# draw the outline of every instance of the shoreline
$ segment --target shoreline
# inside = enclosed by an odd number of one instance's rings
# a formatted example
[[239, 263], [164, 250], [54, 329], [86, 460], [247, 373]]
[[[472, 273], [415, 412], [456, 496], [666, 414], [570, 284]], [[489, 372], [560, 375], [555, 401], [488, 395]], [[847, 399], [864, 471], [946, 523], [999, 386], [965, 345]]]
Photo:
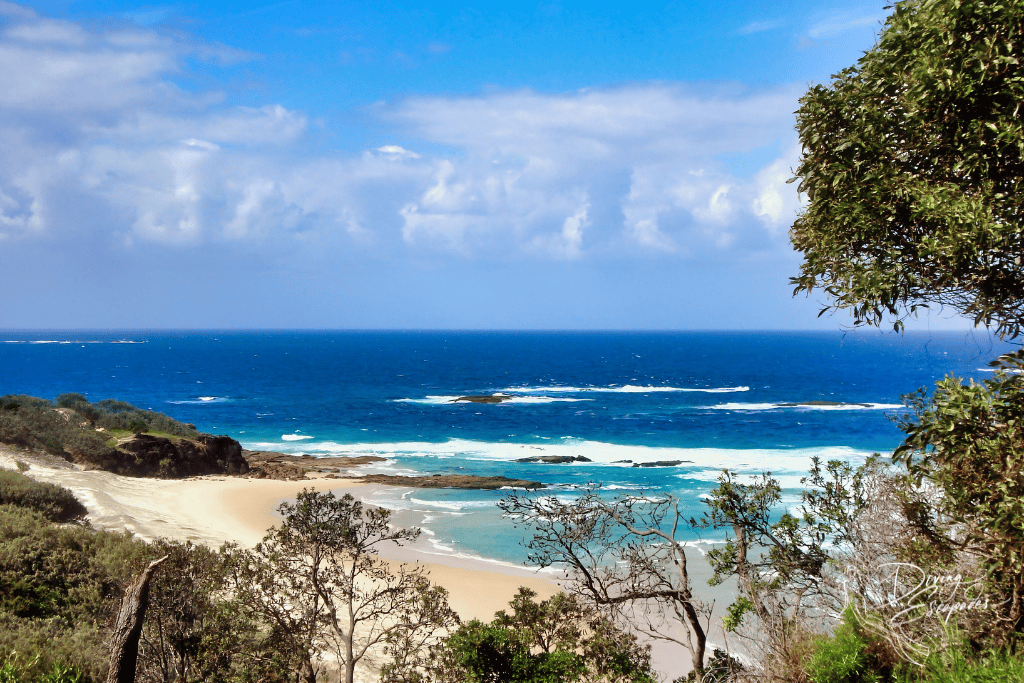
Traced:
[[[98, 470], [81, 470], [69, 464], [48, 461], [0, 445], [0, 468], [15, 469], [17, 459], [29, 463], [28, 477], [69, 488], [89, 511], [88, 518], [93, 527], [114, 531], [128, 531], [146, 541], [161, 538], [199, 543], [216, 548], [229, 541], [251, 549], [282, 518], [275, 512], [280, 503], [290, 499], [305, 488], [343, 495], [348, 493], [361, 500], [384, 484], [370, 484], [351, 478], [321, 478], [294, 480], [263, 479], [215, 475], [182, 479], [156, 479], [125, 477]], [[484, 558], [430, 552], [415, 544], [381, 547], [379, 556], [390, 563], [416, 563], [426, 567], [431, 582], [448, 590], [450, 605], [465, 622], [475, 618], [488, 623], [498, 610], [506, 609], [521, 585], [531, 588], [542, 601], [560, 591], [557, 571], [542, 571]], [[730, 586], [707, 587], [710, 569], [698, 547], [690, 560], [690, 576], [697, 593], [715, 604], [708, 630], [708, 655], [715, 644], [722, 642], [719, 622], [734, 594]], [[653, 640], [651, 656], [657, 670], [672, 679], [689, 671], [689, 656], [674, 645]]]
[[[60, 485], [72, 491], [89, 511], [88, 519], [95, 528], [113, 531], [129, 531], [145, 541], [161, 538], [199, 543], [216, 548], [229, 541], [251, 549], [282, 519], [275, 511], [281, 502], [292, 499], [305, 488], [342, 494], [349, 493], [361, 499], [358, 491], [376, 486], [348, 478], [323, 478], [296, 480], [261, 479], [213, 475], [174, 480], [125, 477], [98, 470], [80, 470], [72, 466], [50, 467], [31, 455], [0, 446], [0, 468], [15, 469], [18, 459], [30, 465], [25, 474], [37, 480]], [[529, 569], [478, 559], [437, 555], [409, 546], [381, 547], [380, 556], [389, 562], [419, 563], [427, 567], [431, 582], [448, 589], [450, 603], [463, 620], [478, 619], [490, 621], [497, 610], [506, 608], [520, 586], [525, 585], [536, 591], [540, 599], [545, 599], [561, 590], [555, 580]]]

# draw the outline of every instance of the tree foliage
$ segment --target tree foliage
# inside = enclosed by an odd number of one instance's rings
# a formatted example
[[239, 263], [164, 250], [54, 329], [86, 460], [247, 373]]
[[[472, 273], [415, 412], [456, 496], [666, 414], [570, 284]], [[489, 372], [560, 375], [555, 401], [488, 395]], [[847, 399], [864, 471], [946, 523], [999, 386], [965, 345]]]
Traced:
[[1000, 357], [993, 365], [997, 371], [991, 380], [964, 383], [950, 376], [939, 382], [930, 398], [922, 391], [909, 397], [915, 414], [901, 424], [908, 437], [893, 455], [896, 460], [905, 464], [918, 483], [926, 482], [938, 493], [916, 507], [914, 517], [920, 537], [935, 548], [932, 552], [942, 557], [964, 552], [977, 557], [992, 586], [1001, 595], [993, 632], [1024, 633], [1024, 351]]
[[419, 529], [394, 529], [390, 523], [390, 511], [380, 508], [366, 509], [348, 493], [338, 499], [331, 492], [321, 493], [308, 489], [298, 495], [294, 504], [285, 502], [278, 508], [285, 518], [281, 525], [271, 531], [252, 553], [240, 553], [236, 585], [243, 600], [264, 616], [279, 638], [286, 639], [297, 656], [297, 674], [310, 683], [317, 680], [323, 653], [329, 653], [341, 665], [346, 683], [353, 683], [356, 665], [365, 658], [381, 655], [388, 642], [414, 631], [433, 634], [455, 625], [459, 617], [448, 607], [445, 590], [430, 585], [422, 567], [399, 564], [393, 566], [378, 557], [378, 548], [386, 543], [399, 544], [417, 539]]
[[828, 86], [816, 85], [802, 98], [796, 121], [803, 152], [796, 174], [809, 203], [791, 229], [792, 244], [805, 255], [800, 274], [793, 281], [798, 292], [820, 288], [832, 299], [827, 309], [851, 308], [857, 323], [880, 324], [887, 315], [896, 317], [895, 326], [920, 306], [947, 305], [981, 323], [994, 324], [1000, 333], [1016, 337], [1024, 323], [1024, 240], [1021, 233], [1024, 214], [1024, 71], [1024, 4], [1018, 0], [906, 0], [895, 4], [876, 45], [856, 65], [837, 74]]
[[501, 610], [489, 624], [474, 620], [461, 626], [434, 647], [416, 652], [410, 659], [410, 651], [396, 652], [394, 661], [384, 666], [381, 683], [655, 683], [650, 666], [650, 648], [639, 644], [634, 636], [616, 627], [609, 619], [571, 595], [559, 593], [549, 599], [537, 602], [535, 591], [522, 587], [510, 603], [511, 613]]
[[120, 603], [121, 596], [134, 568], [148, 556], [148, 546], [126, 535], [94, 530], [86, 527], [56, 525], [37, 511], [3, 504], [0, 508], [0, 657], [18, 651], [17, 669], [27, 676], [41, 676], [55, 668], [72, 667], [88, 680], [101, 680], [106, 672], [107, 654], [104, 644], [108, 626]]
[[137, 678], [138, 683], [184, 683], [206, 681], [213, 683], [259, 680], [269, 683], [285, 681], [286, 662], [291, 654], [287, 649], [287, 641], [274, 638], [271, 631], [236, 596], [232, 579], [232, 557], [225, 551], [218, 552], [200, 545], [159, 540], [150, 545], [151, 554], [167, 557], [153, 577], [141, 641]]
[[783, 489], [769, 471], [744, 483], [735, 472], [724, 470], [717, 486], [704, 501], [707, 511], [693, 526], [727, 530], [725, 543], [708, 551], [707, 558], [714, 572], [710, 582], [713, 586], [735, 576], [740, 591], [723, 620], [723, 629], [741, 634], [758, 654], [767, 680], [806, 680], [806, 665], [815, 641], [833, 625], [827, 615], [842, 609], [846, 597], [835, 576], [840, 550], [858, 544], [858, 521], [867, 503], [865, 496], [865, 470], [841, 461], [822, 462], [814, 457], [809, 474], [800, 481], [804, 485], [799, 510], [780, 512]]
[[819, 458], [813, 457], [809, 475], [800, 482], [809, 487], [800, 492], [802, 503], [799, 516], [776, 512], [782, 500], [782, 487], [769, 471], [747, 483], [737, 482], [737, 475], [726, 469], [719, 478], [719, 484], [704, 502], [708, 508], [701, 520], [693, 520], [696, 526], [731, 530], [724, 545], [708, 551], [707, 557], [714, 571], [711, 583], [717, 585], [730, 576], [737, 576], [741, 591], [741, 597], [730, 610], [728, 625], [738, 626], [745, 611], [752, 611], [765, 621], [780, 618], [796, 619], [804, 603], [804, 596], [818, 591], [823, 571], [831, 556], [829, 548], [851, 541], [852, 523], [864, 503], [862, 473], [843, 461], [829, 461], [823, 468]]

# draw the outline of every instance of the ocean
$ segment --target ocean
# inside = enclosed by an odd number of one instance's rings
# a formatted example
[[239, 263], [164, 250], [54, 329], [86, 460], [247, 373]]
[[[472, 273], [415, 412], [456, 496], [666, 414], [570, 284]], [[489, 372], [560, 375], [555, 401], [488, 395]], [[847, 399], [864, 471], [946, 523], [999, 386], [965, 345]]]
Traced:
[[[202, 431], [233, 436], [246, 448], [318, 455], [380, 455], [388, 459], [363, 471], [402, 474], [452, 473], [507, 476], [544, 482], [545, 493], [571, 499], [578, 487], [599, 483], [606, 495], [675, 493], [696, 516], [723, 467], [748, 475], [769, 471], [786, 487], [785, 507], [797, 504], [800, 482], [814, 456], [859, 464], [874, 452], [888, 454], [902, 439], [895, 420], [906, 413], [900, 397], [950, 373], [963, 378], [991, 377], [987, 363], [1013, 348], [980, 332], [883, 334], [878, 332], [448, 332], [402, 331], [144, 332], [7, 332], [0, 332], [0, 394], [15, 393], [54, 398], [62, 392], [80, 392], [94, 401], [113, 397], [193, 423]], [[422, 527], [429, 552], [520, 564], [525, 558], [521, 532], [502, 519], [495, 503], [508, 491], [495, 492], [372, 487], [368, 501], [395, 510], [397, 521]], [[520, 462], [523, 458], [545, 455], [582, 456], [589, 460], [563, 464]], [[499, 404], [451, 403], [458, 396], [499, 394], [509, 397]], [[654, 461], [681, 461], [670, 467], [634, 467]], [[715, 532], [704, 531], [704, 540], [715, 540]]]

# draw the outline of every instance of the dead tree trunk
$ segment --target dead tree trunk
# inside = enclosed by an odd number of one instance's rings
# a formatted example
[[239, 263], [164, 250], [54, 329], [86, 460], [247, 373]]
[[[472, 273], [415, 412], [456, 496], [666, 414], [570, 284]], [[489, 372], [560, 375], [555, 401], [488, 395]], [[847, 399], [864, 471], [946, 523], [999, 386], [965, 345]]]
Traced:
[[142, 630], [144, 616], [148, 603], [149, 583], [155, 568], [169, 557], [165, 556], [150, 563], [132, 582], [127, 589], [111, 636], [110, 653], [110, 664], [106, 683], [134, 683], [137, 663], [139, 642]]

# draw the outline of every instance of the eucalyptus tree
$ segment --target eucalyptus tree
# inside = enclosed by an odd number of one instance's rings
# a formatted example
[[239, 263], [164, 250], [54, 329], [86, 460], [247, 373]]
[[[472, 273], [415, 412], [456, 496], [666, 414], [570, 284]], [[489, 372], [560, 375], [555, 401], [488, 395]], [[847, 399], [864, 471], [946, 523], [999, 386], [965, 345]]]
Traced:
[[299, 494], [294, 503], [283, 502], [278, 509], [285, 517], [281, 525], [271, 530], [252, 552], [239, 555], [238, 587], [247, 600], [283, 638], [289, 639], [298, 655], [296, 671], [307, 683], [314, 683], [323, 671], [325, 653], [339, 663], [346, 683], [353, 683], [355, 668], [361, 662], [382, 655], [387, 644], [403, 637], [409, 642], [427, 642], [410, 637], [414, 632], [434, 636], [459, 623], [457, 615], [448, 607], [445, 590], [429, 584], [424, 566], [388, 562], [377, 555], [381, 545], [409, 543], [418, 537], [419, 529], [392, 528], [388, 509], [366, 508], [348, 493], [339, 498], [329, 492], [321, 493], [308, 489]]
[[1024, 323], [1024, 116], [1024, 4], [1016, 0], [906, 0], [895, 3], [876, 44], [854, 65], [835, 75], [830, 84], [813, 86], [801, 99], [796, 124], [803, 152], [795, 175], [808, 203], [791, 229], [792, 243], [804, 258], [799, 275], [792, 280], [797, 292], [821, 289], [830, 299], [824, 310], [851, 309], [857, 323], [879, 325], [889, 316], [898, 330], [907, 316], [928, 305], [947, 306], [1012, 337], [1019, 334]]
[[567, 571], [569, 593], [607, 612], [616, 623], [625, 624], [646, 637], [675, 643], [689, 651], [694, 670], [703, 671], [711, 606], [695, 595], [689, 576], [687, 550], [681, 536], [689, 524], [679, 500], [670, 495], [660, 497], [622, 496], [609, 500], [602, 498], [595, 489], [584, 489], [581, 496], [568, 503], [553, 497], [513, 493], [498, 503], [505, 517], [531, 530], [533, 537], [526, 543], [530, 563], [541, 567], [556, 566]]

